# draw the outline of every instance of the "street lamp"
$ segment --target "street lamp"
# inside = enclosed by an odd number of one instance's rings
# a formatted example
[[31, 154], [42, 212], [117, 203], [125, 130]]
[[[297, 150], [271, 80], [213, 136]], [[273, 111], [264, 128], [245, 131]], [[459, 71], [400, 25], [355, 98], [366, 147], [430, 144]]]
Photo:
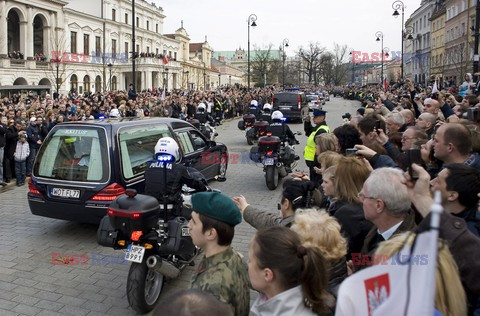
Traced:
[[396, 19], [400, 14], [398, 10], [401, 10], [402, 21], [401, 30], [402, 30], [401, 35], [401, 78], [403, 79], [403, 69], [404, 41], [405, 36], [404, 27], [404, 8], [405, 8], [404, 4], [401, 0], [397, 0], [392, 3], [392, 7], [394, 10], [393, 15]]
[[229, 84], [231, 87], [231, 75], [229, 75]]
[[251, 14], [248, 18], [247, 22], [248, 28], [248, 70], [247, 74], [248, 78], [248, 89], [250, 89], [250, 26], [255, 27], [258, 25], [254, 22], [257, 20], [257, 16], [255, 14]]
[[354, 82], [354, 58], [353, 54], [354, 50], [352, 49], [349, 54], [351, 55], [352, 61], [351, 59], [352, 67], [352, 78], [351, 81], [353, 86]]
[[382, 57], [381, 62], [381, 81], [383, 84], [383, 68], [384, 58], [384, 54], [383, 49], [384, 51], [383, 40], [383, 33], [381, 31], [377, 31], [375, 34], [376, 38], [376, 42], [381, 41], [381, 53]]
[[112, 69], [113, 65], [114, 64], [110, 63], [106, 66], [109, 68], [109, 79], [110, 77], [109, 82], [110, 83], [109, 86], [110, 86], [109, 89], [111, 93], [112, 89]]
[[136, 93], [136, 53], [139, 53], [134, 50], [136, 50], [135, 37], [135, 28], [136, 30], [135, 21], [135, 0], [132, 0], [132, 78], [133, 90], [134, 96]]
[[285, 59], [286, 61], [285, 47], [289, 47], [289, 41], [288, 39], [284, 39], [282, 43], [282, 51], [283, 67], [282, 76], [283, 74], [282, 86], [283, 84], [283, 89], [285, 89]]

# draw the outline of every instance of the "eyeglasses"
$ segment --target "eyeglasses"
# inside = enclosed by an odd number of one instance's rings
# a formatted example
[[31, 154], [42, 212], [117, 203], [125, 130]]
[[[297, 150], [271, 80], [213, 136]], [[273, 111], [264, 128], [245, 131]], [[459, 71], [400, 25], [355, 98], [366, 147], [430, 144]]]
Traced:
[[361, 200], [368, 199], [376, 199], [378, 198], [374, 197], [365, 196], [363, 192], [359, 192], [358, 194], [358, 198]]

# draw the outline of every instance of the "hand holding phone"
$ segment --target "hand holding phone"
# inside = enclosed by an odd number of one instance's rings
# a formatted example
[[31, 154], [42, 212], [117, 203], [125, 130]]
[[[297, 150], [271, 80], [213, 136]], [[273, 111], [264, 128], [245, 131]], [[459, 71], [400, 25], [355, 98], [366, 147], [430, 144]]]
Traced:
[[412, 179], [417, 180], [419, 176], [417, 172], [415, 172], [411, 166], [412, 166], [412, 164], [422, 165], [422, 161], [420, 149], [410, 149], [407, 151], [408, 165], [408, 170], [409, 174]]

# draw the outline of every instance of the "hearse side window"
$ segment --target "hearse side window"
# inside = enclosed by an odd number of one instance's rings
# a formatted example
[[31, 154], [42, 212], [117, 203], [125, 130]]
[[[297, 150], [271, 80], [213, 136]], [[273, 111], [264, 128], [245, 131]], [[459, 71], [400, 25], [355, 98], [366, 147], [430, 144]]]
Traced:
[[183, 132], [178, 132], [177, 134], [179, 141], [180, 146], [182, 150], [185, 155], [191, 153], [195, 151], [194, 147], [187, 131], [181, 131]]
[[204, 140], [197, 131], [191, 130], [190, 133], [193, 143], [195, 150], [199, 150], [205, 147], [206, 147], [206, 143]]
[[153, 159], [155, 146], [159, 139], [163, 137], [170, 137], [172, 136], [166, 124], [156, 124], [158, 125], [144, 126], [139, 126], [120, 128], [118, 134], [120, 153], [123, 175], [127, 180], [143, 174], [149, 162]]
[[91, 128], [70, 126], [56, 129], [53, 134], [49, 135], [37, 157], [34, 169], [34, 174], [40, 177], [69, 181], [94, 182], [104, 182], [108, 180], [108, 155], [106, 150], [107, 146], [104, 132], [100, 129], [96, 128]]

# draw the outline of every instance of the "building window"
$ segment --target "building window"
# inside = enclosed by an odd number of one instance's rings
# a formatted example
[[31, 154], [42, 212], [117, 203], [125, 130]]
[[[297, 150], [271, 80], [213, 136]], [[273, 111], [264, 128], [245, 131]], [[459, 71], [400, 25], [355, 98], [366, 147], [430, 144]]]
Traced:
[[73, 32], [72, 30], [71, 35], [71, 53], [77, 53], [77, 32]]
[[156, 24], [156, 33], [158, 33], [158, 24]]
[[160, 54], [159, 53], [159, 49], [157, 47], [156, 49], [156, 55]]
[[149, 22], [147, 19], [146, 24], [146, 29], [149, 30]]
[[151, 53], [150, 52], [150, 48], [151, 47], [147, 46], [147, 54]]
[[177, 52], [174, 52], [174, 59], [176, 62], [177, 58]]
[[136, 17], [136, 26], [139, 27], [139, 17]]
[[117, 43], [116, 39], [112, 39], [112, 56], [116, 56], [116, 47]]
[[136, 48], [136, 53], [140, 53], [139, 43], [138, 45], [137, 43]]
[[98, 57], [100, 56], [101, 50], [101, 37], [97, 36], [96, 35], [95, 42], [95, 47], [96, 53], [94, 54]]
[[114, 9], [112, 9], [112, 21], [116, 21], [116, 10]]
[[420, 18], [420, 23], [419, 21], [420, 27], [420, 31], [422, 28], [422, 18]]
[[89, 36], [88, 34], [84, 34], [83, 38], [84, 42], [84, 54], [89, 54]]
[[125, 42], [125, 53], [127, 53], [128, 55], [129, 51], [129, 43], [127, 42]]
[[125, 23], [128, 24], [128, 13], [125, 13]]
[[166, 56], [167, 55], [167, 51], [165, 50], [163, 50], [163, 55]]

